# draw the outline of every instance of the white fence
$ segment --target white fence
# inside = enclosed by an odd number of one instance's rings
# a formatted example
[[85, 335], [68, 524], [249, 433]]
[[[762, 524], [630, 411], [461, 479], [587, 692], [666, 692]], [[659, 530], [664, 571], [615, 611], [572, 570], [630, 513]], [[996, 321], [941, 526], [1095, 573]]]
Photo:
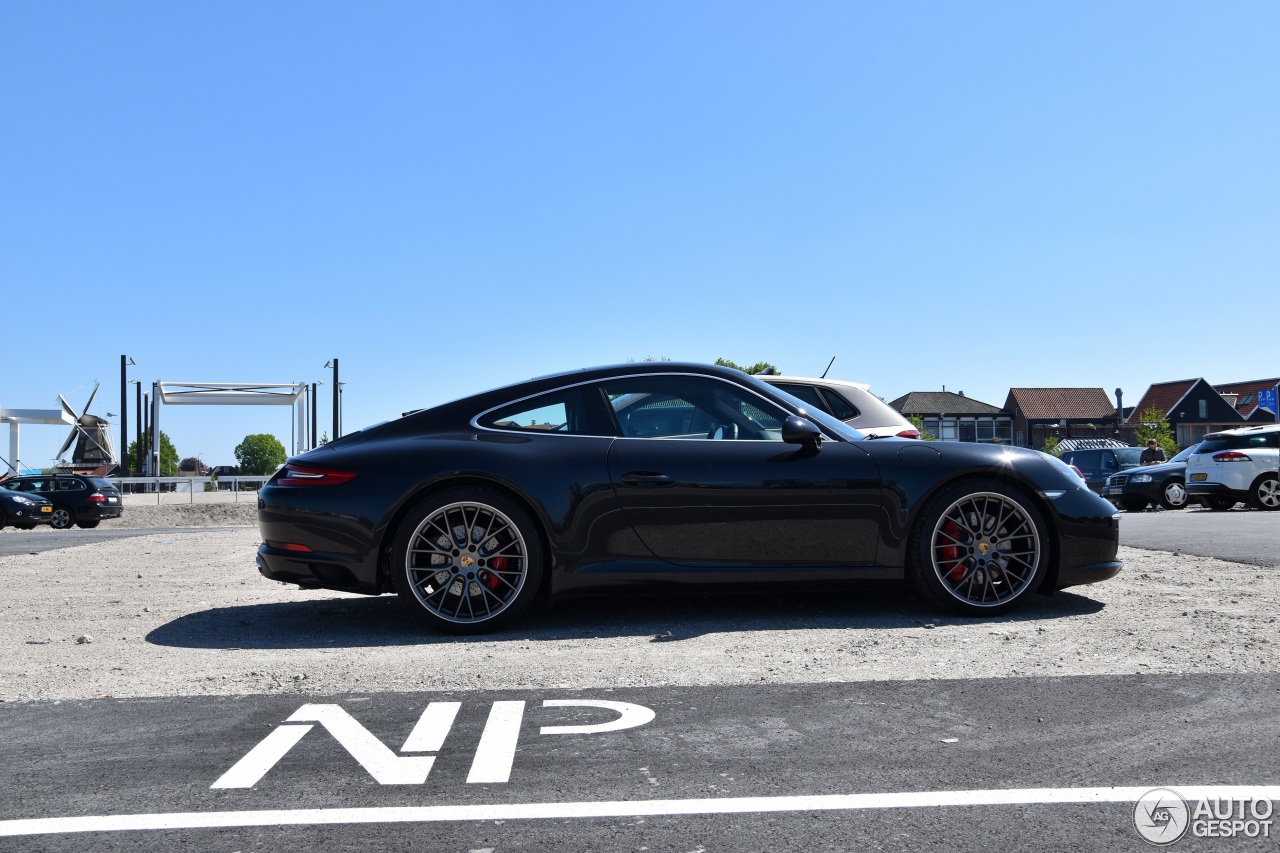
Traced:
[[203, 477], [113, 477], [109, 479], [124, 494], [132, 498], [128, 503], [139, 503], [136, 499], [146, 495], [148, 504], [153, 494], [156, 504], [220, 502], [240, 502], [242, 493], [246, 501], [256, 501], [256, 491], [271, 477], [267, 476], [228, 476], [219, 478]]

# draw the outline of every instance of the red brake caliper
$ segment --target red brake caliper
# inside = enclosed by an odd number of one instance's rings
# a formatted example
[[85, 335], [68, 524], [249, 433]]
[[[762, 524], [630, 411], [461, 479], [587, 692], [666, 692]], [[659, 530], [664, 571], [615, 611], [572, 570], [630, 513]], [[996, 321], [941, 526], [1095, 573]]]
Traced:
[[[955, 584], [963, 578], [965, 569], [963, 548], [954, 541], [963, 539], [963, 532], [951, 519], [945, 519], [941, 529], [943, 534], [953, 539], [952, 544], [938, 548], [940, 564], [947, 579]], [[949, 562], [954, 564], [948, 569]]]
[[[482, 578], [485, 585], [492, 591], [497, 591], [501, 584], [500, 579], [492, 573], [486, 572]], [[496, 571], [505, 571], [507, 568], [507, 557], [494, 557], [489, 562], [489, 566]]]

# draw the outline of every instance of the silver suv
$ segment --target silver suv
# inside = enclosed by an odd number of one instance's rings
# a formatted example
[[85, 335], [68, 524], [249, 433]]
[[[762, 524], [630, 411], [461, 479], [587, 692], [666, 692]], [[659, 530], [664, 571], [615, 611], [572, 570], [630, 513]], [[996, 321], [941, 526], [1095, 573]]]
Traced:
[[1254, 508], [1264, 510], [1280, 510], [1280, 481], [1277, 474], [1280, 455], [1280, 425], [1261, 425], [1208, 434], [1193, 454], [1187, 458], [1186, 485], [1190, 499], [1198, 500], [1216, 510], [1231, 509], [1238, 501], [1245, 501]]

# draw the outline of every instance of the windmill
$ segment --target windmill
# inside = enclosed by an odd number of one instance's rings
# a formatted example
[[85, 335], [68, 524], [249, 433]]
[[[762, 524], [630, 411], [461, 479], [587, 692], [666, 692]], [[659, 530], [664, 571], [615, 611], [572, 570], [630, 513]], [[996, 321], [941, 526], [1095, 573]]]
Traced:
[[101, 383], [95, 382], [95, 387], [84, 407], [83, 413], [77, 413], [61, 394], [59, 398], [63, 409], [72, 420], [73, 428], [57, 455], [60, 460], [74, 442], [75, 446], [72, 456], [71, 467], [76, 468], [96, 468], [116, 464], [116, 458], [109, 431], [109, 423], [106, 419], [87, 413]]

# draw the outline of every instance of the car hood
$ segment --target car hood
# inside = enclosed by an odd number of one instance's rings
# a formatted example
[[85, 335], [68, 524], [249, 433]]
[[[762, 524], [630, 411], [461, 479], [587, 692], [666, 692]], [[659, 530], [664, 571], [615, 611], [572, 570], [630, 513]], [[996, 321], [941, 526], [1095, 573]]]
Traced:
[[1172, 473], [1179, 473], [1185, 470], [1186, 466], [1186, 461], [1179, 462], [1167, 462], [1155, 465], [1143, 466], [1138, 466], [1127, 469], [1123, 472], [1131, 476], [1140, 473], [1144, 474], [1161, 475]]

